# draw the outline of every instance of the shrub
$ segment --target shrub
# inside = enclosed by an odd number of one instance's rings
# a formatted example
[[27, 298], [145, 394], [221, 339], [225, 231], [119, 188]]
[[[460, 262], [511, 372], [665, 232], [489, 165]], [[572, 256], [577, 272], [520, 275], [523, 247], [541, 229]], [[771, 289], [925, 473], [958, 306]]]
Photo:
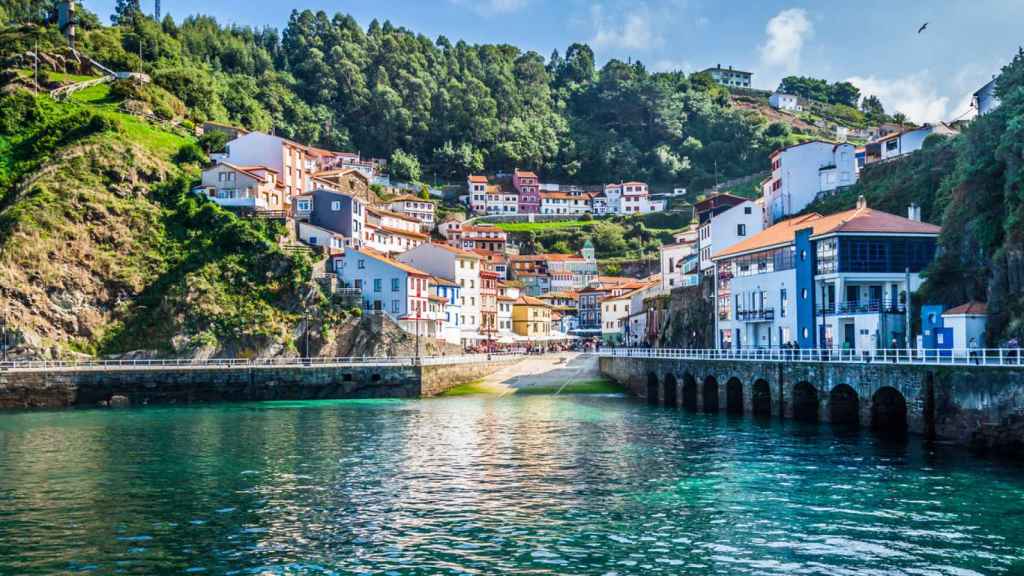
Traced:
[[174, 158], [178, 163], [195, 163], [200, 164], [206, 162], [206, 157], [200, 146], [192, 141], [181, 146]]

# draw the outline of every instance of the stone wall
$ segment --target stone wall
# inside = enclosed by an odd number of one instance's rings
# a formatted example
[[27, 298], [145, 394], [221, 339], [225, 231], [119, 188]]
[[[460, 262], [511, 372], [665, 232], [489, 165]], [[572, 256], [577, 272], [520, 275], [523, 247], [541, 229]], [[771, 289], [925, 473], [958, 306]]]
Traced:
[[864, 364], [832, 364], [805, 362], [772, 363], [768, 362], [656, 359], [601, 357], [601, 371], [627, 387], [632, 393], [651, 402], [704, 411], [730, 411], [751, 414], [761, 412], [777, 417], [842, 423], [879, 428], [902, 428], [929, 438], [1024, 457], [1024, 369], [979, 366], [947, 367], [876, 363]]
[[237, 367], [214, 369], [171, 368], [156, 370], [91, 370], [48, 372], [0, 372], [0, 409], [49, 408], [104, 405], [112, 400], [133, 405], [227, 401], [295, 400], [349, 398], [411, 398], [437, 395], [452, 387], [475, 380], [515, 360], [492, 363], [483, 362], [452, 365], [415, 367], [411, 366], [299, 367]]

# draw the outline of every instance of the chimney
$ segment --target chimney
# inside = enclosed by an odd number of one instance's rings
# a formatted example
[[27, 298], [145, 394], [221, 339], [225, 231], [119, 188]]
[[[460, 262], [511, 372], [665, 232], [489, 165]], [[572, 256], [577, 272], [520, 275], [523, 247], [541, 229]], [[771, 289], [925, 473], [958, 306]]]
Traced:
[[915, 203], [911, 203], [908, 207], [908, 219], [919, 222], [921, 221], [921, 209], [919, 205]]
[[863, 195], [859, 195], [861, 196], [858, 196], [856, 208], [859, 210], [866, 209], [867, 207], [867, 203], [865, 198]]

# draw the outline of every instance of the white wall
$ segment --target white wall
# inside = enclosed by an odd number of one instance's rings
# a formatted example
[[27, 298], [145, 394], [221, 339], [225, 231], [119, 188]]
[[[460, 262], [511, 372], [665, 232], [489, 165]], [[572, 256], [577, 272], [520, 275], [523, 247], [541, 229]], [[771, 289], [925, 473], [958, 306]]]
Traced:
[[[790, 148], [779, 153], [780, 167], [773, 172], [771, 181], [766, 186], [766, 212], [770, 226], [787, 216], [799, 212], [814, 200], [819, 192], [833, 190], [838, 187], [851, 185], [857, 181], [855, 150], [851, 144], [842, 144], [836, 145], [823, 142], [811, 142]], [[821, 173], [821, 168], [835, 165], [835, 180], [827, 184]], [[781, 189], [771, 191], [771, 183], [781, 178], [782, 182]]]
[[[762, 231], [763, 227], [763, 216], [757, 204], [748, 200], [729, 209], [712, 218], [708, 226], [711, 235], [701, 240], [702, 257], [700, 266], [702, 270], [712, 269], [714, 265], [710, 258], [704, 258], [707, 252], [704, 248], [710, 248], [710, 257]], [[741, 235], [737, 226], [741, 224], [745, 225], [745, 234]]]

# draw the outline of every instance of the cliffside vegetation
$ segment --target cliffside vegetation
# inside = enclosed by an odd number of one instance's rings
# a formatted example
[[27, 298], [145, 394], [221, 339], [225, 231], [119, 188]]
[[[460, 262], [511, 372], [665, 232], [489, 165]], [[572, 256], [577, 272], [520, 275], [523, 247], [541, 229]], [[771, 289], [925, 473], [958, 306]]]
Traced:
[[0, 297], [20, 339], [35, 352], [54, 357], [74, 350], [90, 353], [117, 353], [140, 349], [185, 353], [204, 349], [209, 353], [236, 354], [272, 353], [293, 347], [291, 335], [310, 265], [307, 257], [284, 254], [275, 242], [280, 231], [265, 222], [241, 220], [187, 192], [197, 166], [172, 161], [191, 140], [119, 112], [73, 102], [60, 103], [16, 89], [0, 97]]

